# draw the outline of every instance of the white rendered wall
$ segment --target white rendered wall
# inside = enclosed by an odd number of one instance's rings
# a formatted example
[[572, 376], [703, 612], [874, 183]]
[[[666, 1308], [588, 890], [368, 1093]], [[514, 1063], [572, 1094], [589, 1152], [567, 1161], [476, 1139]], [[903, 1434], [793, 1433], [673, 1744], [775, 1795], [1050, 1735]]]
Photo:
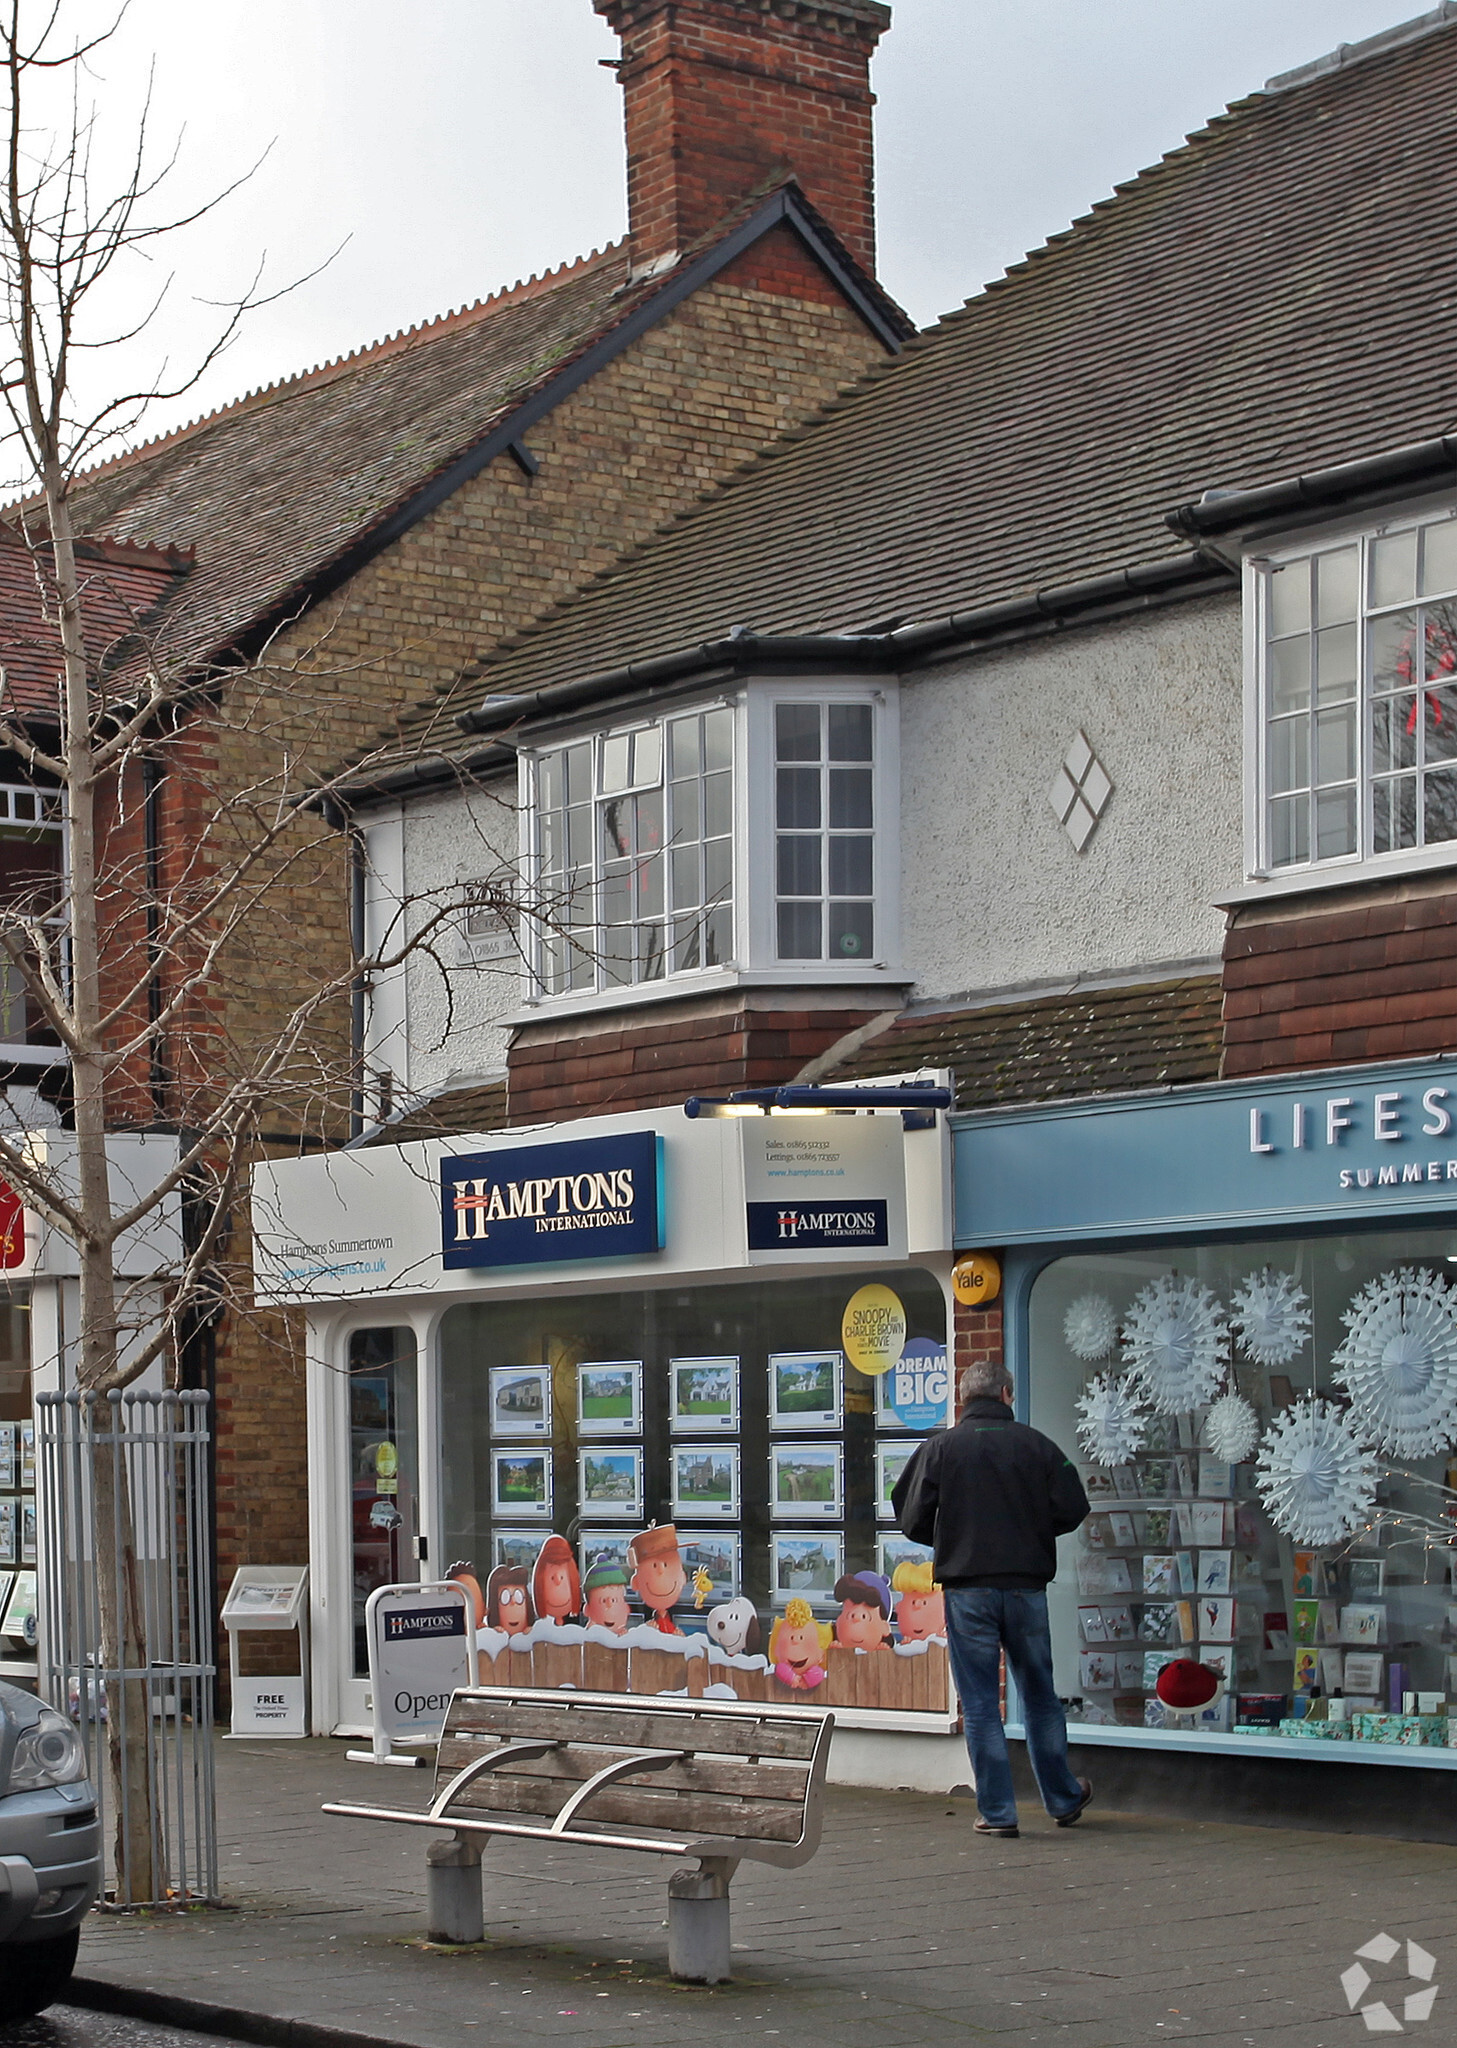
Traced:
[[[405, 973], [408, 1020], [409, 1070], [401, 1079], [412, 1092], [426, 1092], [453, 1076], [479, 1076], [504, 1071], [507, 1037], [497, 1021], [519, 1007], [521, 992], [519, 961], [515, 956], [483, 963], [467, 944], [459, 919], [444, 923], [431, 943], [434, 958], [423, 952], [413, 956]], [[501, 865], [519, 866], [515, 775], [488, 789], [464, 791], [455, 787], [408, 803], [404, 815], [404, 883], [415, 931], [442, 905], [459, 900], [463, 884], [483, 879]]]
[[[1152, 964], [1219, 957], [1225, 920], [1213, 903], [1243, 882], [1243, 738], [1240, 606], [1233, 595], [1172, 606], [1124, 622], [1048, 637], [904, 679], [901, 699], [903, 871], [915, 883], [904, 890], [902, 961], [919, 999], [1135, 971]], [[1115, 785], [1111, 802], [1084, 853], [1075, 852], [1049, 804], [1047, 791], [1077, 730], [1082, 729]]]

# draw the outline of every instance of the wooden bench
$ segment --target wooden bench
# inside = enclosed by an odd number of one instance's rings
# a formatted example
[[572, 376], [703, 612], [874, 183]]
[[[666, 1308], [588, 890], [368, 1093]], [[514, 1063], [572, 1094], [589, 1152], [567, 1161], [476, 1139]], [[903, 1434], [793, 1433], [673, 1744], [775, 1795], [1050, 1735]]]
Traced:
[[325, 1813], [429, 1827], [452, 1835], [427, 1849], [429, 1938], [466, 1943], [484, 1938], [480, 1856], [485, 1840], [497, 1836], [699, 1859], [697, 1869], [678, 1871], [669, 1880], [669, 1964], [673, 1977], [692, 1982], [723, 1982], [730, 1976], [729, 1884], [741, 1858], [792, 1868], [807, 1861], [819, 1847], [825, 1774], [834, 1715], [809, 1708], [491, 1686], [455, 1692], [437, 1750], [433, 1798], [425, 1812], [330, 1801]]

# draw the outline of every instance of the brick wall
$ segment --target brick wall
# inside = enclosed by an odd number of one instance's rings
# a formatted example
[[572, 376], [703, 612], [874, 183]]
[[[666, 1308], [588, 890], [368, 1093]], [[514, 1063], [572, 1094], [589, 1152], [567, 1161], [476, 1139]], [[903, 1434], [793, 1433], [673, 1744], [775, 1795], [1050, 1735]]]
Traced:
[[[954, 1305], [953, 1319], [954, 1369], [959, 1383], [960, 1373], [973, 1364], [1003, 1361], [1003, 1315], [1000, 1301], [980, 1309], [958, 1301]], [[958, 1394], [956, 1408], [959, 1417], [962, 1405]]]
[[873, 161], [869, 62], [890, 11], [867, 0], [767, 6], [759, 0], [594, 0], [620, 37], [628, 161], [629, 227], [636, 264], [685, 248], [713, 227], [742, 196], [772, 174], [790, 171], [867, 271], [874, 271]]
[[1223, 1075], [1228, 1078], [1366, 1060], [1382, 1060], [1457, 1049], [1457, 889], [1448, 875], [1362, 884], [1241, 908], [1231, 915], [1224, 952]]
[[689, 1095], [779, 1084], [791, 1080], [807, 1062], [885, 1007], [883, 997], [859, 991], [800, 992], [789, 998], [778, 990], [736, 992], [527, 1025], [517, 1030], [508, 1057], [509, 1122], [513, 1124], [681, 1103]]

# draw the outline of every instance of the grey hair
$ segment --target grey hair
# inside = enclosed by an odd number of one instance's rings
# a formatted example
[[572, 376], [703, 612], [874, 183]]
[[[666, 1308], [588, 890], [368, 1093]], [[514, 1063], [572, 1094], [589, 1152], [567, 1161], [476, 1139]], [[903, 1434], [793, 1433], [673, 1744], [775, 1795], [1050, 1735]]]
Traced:
[[998, 1361], [982, 1361], [971, 1364], [961, 1372], [958, 1389], [960, 1401], [964, 1404], [974, 1399], [999, 1399], [1004, 1391], [1013, 1387], [1012, 1376], [1004, 1364]]

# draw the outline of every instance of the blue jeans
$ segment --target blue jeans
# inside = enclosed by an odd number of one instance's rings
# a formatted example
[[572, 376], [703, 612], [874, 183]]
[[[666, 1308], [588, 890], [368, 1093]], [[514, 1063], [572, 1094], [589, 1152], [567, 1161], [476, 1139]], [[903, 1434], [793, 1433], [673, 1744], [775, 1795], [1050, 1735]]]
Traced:
[[1056, 1818], [1072, 1812], [1082, 1801], [1082, 1788], [1068, 1766], [1066, 1716], [1054, 1688], [1046, 1592], [989, 1588], [947, 1588], [945, 1595], [949, 1659], [960, 1699], [980, 1814], [992, 1826], [1017, 1824], [1017, 1811], [1004, 1729], [999, 1709], [999, 1653], [1003, 1649], [1019, 1692], [1030, 1763], [1045, 1807]]

